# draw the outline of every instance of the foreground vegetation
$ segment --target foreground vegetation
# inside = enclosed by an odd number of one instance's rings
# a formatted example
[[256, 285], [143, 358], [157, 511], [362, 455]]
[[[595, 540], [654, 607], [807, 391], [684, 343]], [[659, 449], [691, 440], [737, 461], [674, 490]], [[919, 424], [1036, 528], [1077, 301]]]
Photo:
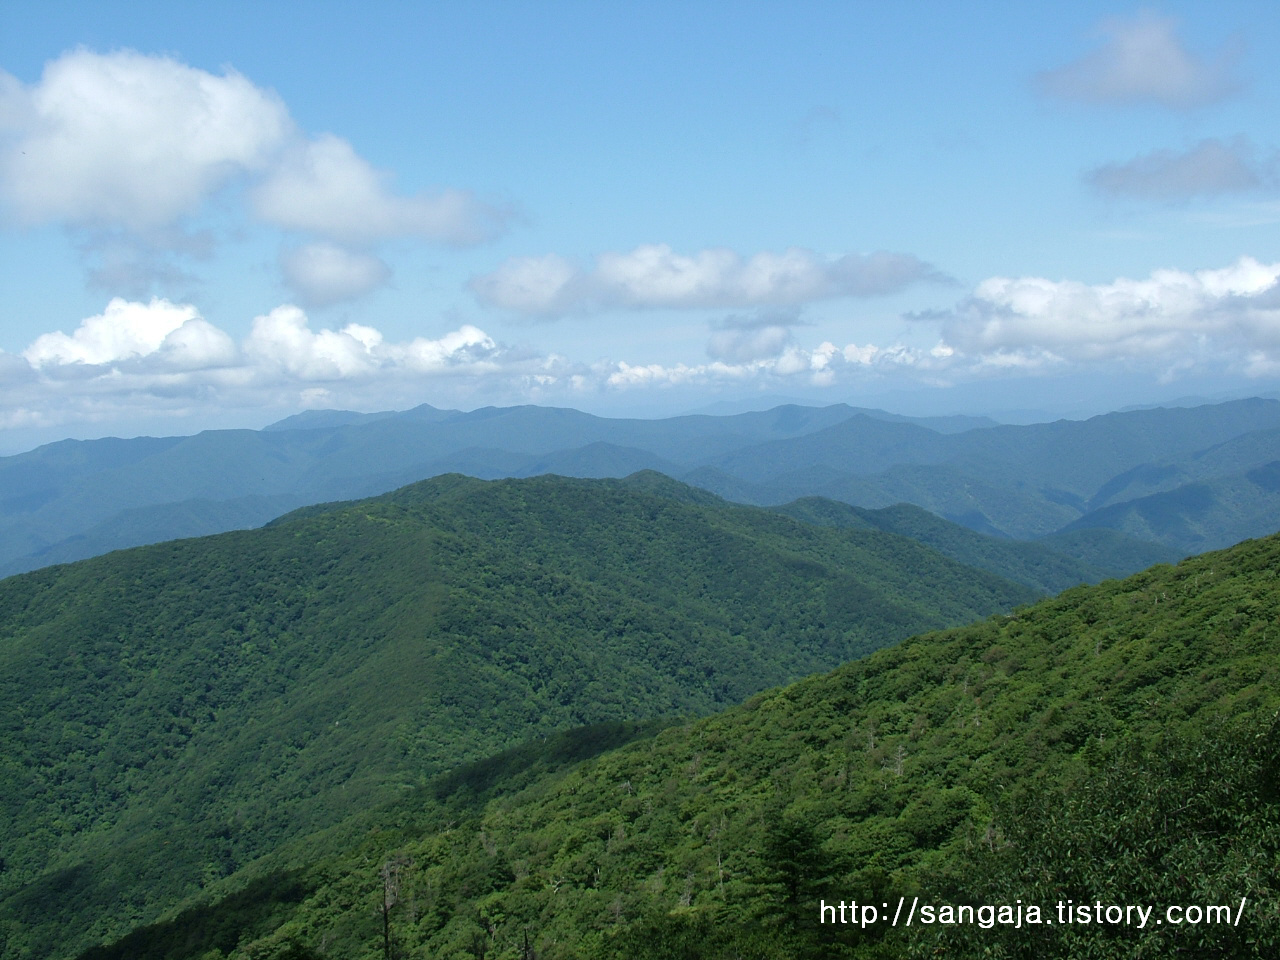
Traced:
[[[967, 627], [927, 634], [701, 721], [671, 727], [572, 766], [532, 771], [525, 753], [466, 770], [303, 845], [293, 845], [216, 885], [171, 918], [91, 957], [237, 958], [594, 958], [1063, 957], [1274, 956], [1280, 940], [1280, 789], [1275, 712], [1280, 705], [1280, 538], [1270, 538], [1062, 595]], [[1093, 902], [1128, 904], [1249, 903], [1239, 926], [1197, 927], [860, 927], [818, 924], [817, 902], [894, 903], [901, 896], [934, 903]]]

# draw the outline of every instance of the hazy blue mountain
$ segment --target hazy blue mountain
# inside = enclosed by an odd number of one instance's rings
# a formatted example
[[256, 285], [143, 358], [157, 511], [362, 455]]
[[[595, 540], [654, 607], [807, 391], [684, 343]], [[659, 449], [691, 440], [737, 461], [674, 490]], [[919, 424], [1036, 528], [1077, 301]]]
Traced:
[[[189, 437], [64, 441], [0, 461], [0, 569], [11, 571], [42, 565], [41, 554], [67, 559], [87, 556], [103, 538], [74, 539], [115, 518], [110, 543], [128, 546], [184, 534], [185, 527], [158, 534], [171, 505], [193, 500], [238, 501], [248, 497], [287, 497], [297, 504], [372, 495], [442, 472], [462, 470], [484, 476], [526, 475], [534, 472], [534, 458], [605, 442], [654, 453], [653, 465], [632, 458], [620, 467], [621, 473], [708, 453], [719, 453], [766, 439], [817, 429], [850, 415], [850, 408], [785, 408], [730, 417], [687, 417], [658, 421], [606, 419], [572, 410], [539, 407], [485, 408], [467, 413], [423, 407], [391, 415], [314, 412], [281, 422], [264, 431], [208, 431]], [[162, 507], [158, 517], [148, 520], [141, 511]]]
[[[264, 427], [264, 431], [276, 432], [286, 430], [325, 429], [371, 422], [375, 420], [391, 418], [399, 414], [395, 411], [388, 411], [373, 413], [360, 413], [355, 411], [335, 410], [308, 410], [275, 422]], [[441, 415], [456, 411], [440, 411]]]
[[[906, 501], [979, 531], [1025, 539], [1086, 526], [1112, 527], [1108, 514], [1097, 523], [1081, 520], [1096, 504], [1121, 502], [1177, 487], [1190, 479], [1205, 480], [1260, 468], [1280, 456], [1280, 402], [1257, 399], [1193, 408], [1143, 410], [1076, 421], [982, 429], [946, 436], [911, 425], [896, 432], [860, 416], [801, 437], [775, 440], [715, 458], [681, 478], [704, 485], [722, 495], [760, 504], [780, 504], [805, 495], [816, 495], [873, 508]], [[1248, 507], [1222, 537], [1259, 536], [1280, 529], [1280, 497], [1255, 484]], [[1167, 546], [1186, 552], [1194, 541], [1174, 526], [1156, 524], [1141, 528]], [[1213, 540], [1218, 547], [1235, 540]]]
[[[1151, 409], [1028, 426], [993, 425], [971, 418], [907, 418], [841, 405], [818, 408], [793, 405], [729, 416], [700, 415], [651, 420], [601, 418], [574, 410], [528, 406], [458, 411], [422, 406], [395, 414], [313, 410], [257, 431], [211, 431], [188, 437], [63, 442], [0, 461], [0, 574], [93, 555], [108, 549], [259, 523], [270, 505], [291, 506], [372, 495], [448, 471], [489, 478], [547, 473], [603, 477], [653, 468], [736, 501], [775, 506], [814, 495], [872, 509], [908, 502], [980, 533], [1025, 540], [1081, 528], [1114, 529], [1183, 552], [1280, 529], [1280, 494], [1246, 477], [1280, 458], [1280, 401], [1255, 399], [1188, 408]], [[1222, 484], [1249, 502], [1236, 508], [1197, 508], [1191, 484]], [[1103, 510], [1186, 487], [1183, 505]], [[1098, 552], [1110, 541], [1094, 537], [1091, 554], [1100, 569], [1129, 572]], [[1187, 514], [1182, 524], [1159, 520], [1172, 509]]]
[[1154, 462], [1143, 464], [1113, 478], [1101, 487], [1085, 505], [1091, 513], [1115, 503], [1131, 501], [1154, 494], [1168, 492], [1191, 483], [1246, 473], [1280, 460], [1280, 428], [1248, 432], [1228, 439], [1181, 459], [1170, 462]]
[[46, 565], [72, 562], [145, 543], [156, 543], [168, 540], [206, 536], [231, 530], [259, 527], [288, 511], [302, 505], [301, 498], [283, 494], [272, 496], [254, 495], [225, 501], [189, 500], [149, 507], [126, 509], [81, 533], [41, 549], [22, 562], [0, 565], [0, 576], [7, 575]]
[[1280, 494], [1280, 460], [1275, 460], [1242, 473], [1183, 484], [1173, 489], [1110, 505], [1089, 513], [1065, 527], [1064, 532], [1088, 528], [1112, 529], [1138, 539], [1172, 545], [1187, 554], [1226, 547], [1245, 539], [1258, 536], [1261, 531], [1276, 524], [1277, 499]]

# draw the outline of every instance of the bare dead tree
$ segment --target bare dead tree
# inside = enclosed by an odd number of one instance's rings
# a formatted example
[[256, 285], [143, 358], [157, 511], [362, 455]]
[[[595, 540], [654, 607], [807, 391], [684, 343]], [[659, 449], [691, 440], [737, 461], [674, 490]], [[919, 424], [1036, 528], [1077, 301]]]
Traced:
[[398, 855], [385, 861], [381, 868], [382, 892], [380, 907], [383, 931], [384, 960], [393, 960], [393, 945], [391, 923], [391, 914], [393, 909], [400, 901], [400, 894], [402, 871], [412, 863], [406, 856]]

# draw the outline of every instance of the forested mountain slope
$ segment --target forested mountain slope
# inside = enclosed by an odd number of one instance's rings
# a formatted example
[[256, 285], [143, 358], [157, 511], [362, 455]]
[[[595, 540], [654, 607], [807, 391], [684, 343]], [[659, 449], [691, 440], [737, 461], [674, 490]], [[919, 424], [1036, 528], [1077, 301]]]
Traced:
[[[1142, 552], [1136, 557], [1126, 557], [1119, 542], [1108, 543], [1097, 555], [1077, 557], [1070, 543], [1054, 549], [1044, 544], [989, 536], [943, 519], [909, 503], [877, 509], [860, 508], [829, 499], [808, 497], [774, 509], [783, 514], [816, 524], [861, 529], [877, 529], [909, 537], [953, 559], [1027, 585], [1046, 593], [1055, 593], [1072, 586], [1126, 575], [1136, 568], [1180, 559], [1179, 552], [1142, 541], [1131, 541]], [[1080, 534], [1093, 541], [1101, 531], [1088, 529]]]
[[[1280, 538], [1273, 537], [1062, 595], [970, 626], [916, 637], [820, 677], [754, 697], [743, 706], [623, 747], [509, 793], [491, 766], [462, 772], [356, 824], [345, 851], [322, 856], [300, 845], [224, 886], [255, 885], [218, 907], [209, 902], [92, 957], [383, 958], [385, 931], [393, 955], [462, 958], [775, 958], [888, 957], [1273, 956], [1279, 940], [1280, 736], [1273, 724], [1280, 697]], [[896, 905], [899, 895], [928, 904], [1039, 903], [1051, 919], [1055, 901], [1148, 905], [1245, 904], [1238, 926], [1117, 925], [958, 927], [819, 925], [818, 901]], [[527, 761], [504, 759], [517, 789]]]
[[537, 735], [580, 724], [709, 713], [769, 686], [822, 670], [924, 630], [1010, 608], [1035, 596], [1028, 588], [955, 562], [909, 539], [878, 531], [823, 528], [755, 508], [733, 505], [653, 474], [626, 481], [585, 481], [553, 477], [489, 482], [444, 476], [371, 500], [306, 509], [267, 528], [120, 552], [0, 581], [0, 916], [13, 956], [61, 956], [124, 930], [283, 843], [394, 797], [433, 774]]
[[1089, 513], [1065, 527], [1063, 531], [1111, 529], [1136, 539], [1170, 544], [1184, 552], [1199, 552], [1232, 544], [1274, 524], [1277, 519], [1277, 498], [1280, 494], [1280, 458], [1239, 473], [1218, 475], [1205, 480], [1191, 481], [1168, 490], [1109, 505]]

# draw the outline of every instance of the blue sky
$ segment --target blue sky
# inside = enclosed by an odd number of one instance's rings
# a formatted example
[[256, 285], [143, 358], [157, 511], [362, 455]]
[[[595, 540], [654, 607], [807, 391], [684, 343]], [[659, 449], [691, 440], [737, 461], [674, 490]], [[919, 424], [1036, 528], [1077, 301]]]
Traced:
[[1273, 121], [1280, 103], [1280, 23], [1271, 4], [759, 3], [170, 3], [12, 3], [0, 11], [0, 449], [60, 436], [188, 432], [212, 426], [258, 426], [308, 406], [373, 409], [538, 402], [616, 414], [653, 415], [782, 397], [883, 406], [908, 412], [1090, 413], [1133, 403], [1275, 392], [1280, 371], [1280, 161]]

